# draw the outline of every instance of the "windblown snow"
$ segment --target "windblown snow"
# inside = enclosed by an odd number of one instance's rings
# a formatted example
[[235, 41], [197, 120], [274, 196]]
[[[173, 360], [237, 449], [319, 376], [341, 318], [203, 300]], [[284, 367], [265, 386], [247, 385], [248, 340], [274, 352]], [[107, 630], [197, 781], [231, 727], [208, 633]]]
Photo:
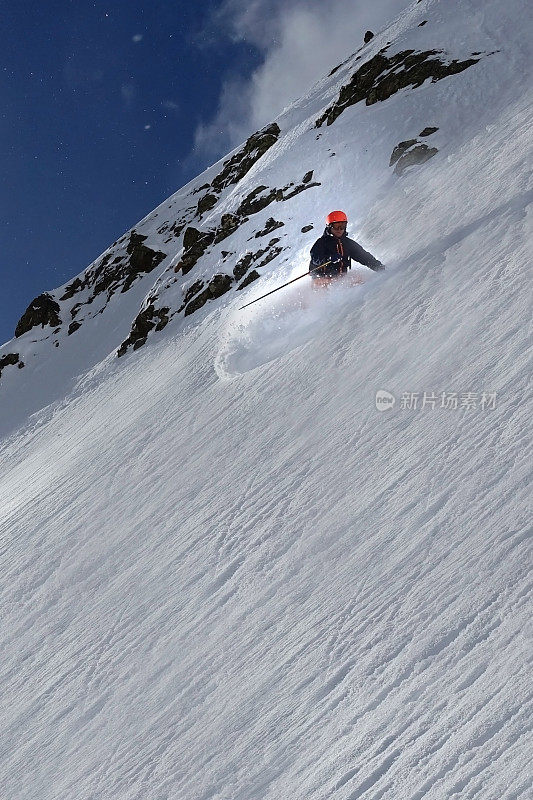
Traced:
[[[49, 322], [33, 324], [0, 349], [2, 680], [0, 784], [7, 800], [445, 800], [525, 800], [531, 796], [532, 647], [530, 545], [530, 293], [532, 88], [530, 78], [532, 26], [529, 5], [522, 0], [424, 0], [415, 4], [278, 118], [263, 152], [236, 150], [236, 168], [224, 159], [161, 205], [73, 283], [49, 293], [35, 313], [49, 313]], [[333, 207], [347, 211], [352, 236], [388, 266], [383, 274], [354, 268], [351, 282], [318, 291], [305, 278], [243, 310], [243, 305], [307, 270], [309, 250]], [[354, 92], [372, 68], [378, 100], [345, 102], [352, 77], [360, 68]], [[438, 76], [409, 83], [411, 64]], [[396, 171], [392, 152], [409, 157]], [[316, 122], [333, 107], [331, 124]]]

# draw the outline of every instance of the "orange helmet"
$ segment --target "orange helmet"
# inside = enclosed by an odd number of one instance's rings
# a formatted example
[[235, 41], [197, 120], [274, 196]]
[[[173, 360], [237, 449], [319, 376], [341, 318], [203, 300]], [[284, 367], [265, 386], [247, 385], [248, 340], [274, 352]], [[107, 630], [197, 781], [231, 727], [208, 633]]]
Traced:
[[348, 219], [346, 215], [343, 211], [337, 211], [339, 210], [331, 212], [326, 218], [327, 225], [339, 222], [343, 222], [347, 223]]

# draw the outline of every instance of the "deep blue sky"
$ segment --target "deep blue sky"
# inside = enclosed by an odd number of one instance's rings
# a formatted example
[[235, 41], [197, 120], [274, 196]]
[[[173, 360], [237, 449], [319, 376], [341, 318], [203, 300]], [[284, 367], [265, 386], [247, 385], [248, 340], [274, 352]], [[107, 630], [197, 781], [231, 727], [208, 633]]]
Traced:
[[0, 202], [2, 222], [1, 254], [0, 343], [12, 338], [15, 324], [33, 297], [44, 291], [54, 289], [82, 270], [119, 236], [213, 160], [191, 156], [195, 129], [213, 117], [224, 78], [236, 71], [250, 73], [261, 59], [258, 50], [246, 42], [233, 42], [210, 34], [208, 20], [217, 3], [162, 0], [109, 2], [77, 0], [50, 0], [18, 2], [1, 1], [0, 88], [3, 104], [0, 134], [1, 169]]

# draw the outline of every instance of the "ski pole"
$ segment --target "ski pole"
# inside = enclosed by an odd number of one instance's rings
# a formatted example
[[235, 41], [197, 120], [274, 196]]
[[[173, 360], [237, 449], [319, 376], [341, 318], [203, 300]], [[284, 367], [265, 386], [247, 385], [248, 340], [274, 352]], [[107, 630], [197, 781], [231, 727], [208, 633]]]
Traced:
[[241, 310], [258, 301], [278, 291], [310, 274], [312, 272], [320, 269], [330, 264], [331, 263], [331, 259], [318, 266], [313, 267], [305, 273], [274, 289], [239, 308]]

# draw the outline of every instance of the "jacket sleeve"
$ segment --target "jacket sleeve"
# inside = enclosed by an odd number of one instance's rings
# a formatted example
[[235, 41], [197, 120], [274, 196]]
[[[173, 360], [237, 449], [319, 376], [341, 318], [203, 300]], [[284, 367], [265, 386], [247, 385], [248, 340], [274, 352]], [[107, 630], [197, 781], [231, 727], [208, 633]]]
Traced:
[[311, 266], [317, 266], [324, 263], [327, 259], [323, 238], [324, 237], [320, 237], [314, 244], [311, 249], [310, 256], [311, 254]]
[[351, 258], [375, 271], [384, 269], [384, 265], [370, 253], [364, 250], [363, 247], [353, 240], [348, 239], [349, 244], [348, 253]]

